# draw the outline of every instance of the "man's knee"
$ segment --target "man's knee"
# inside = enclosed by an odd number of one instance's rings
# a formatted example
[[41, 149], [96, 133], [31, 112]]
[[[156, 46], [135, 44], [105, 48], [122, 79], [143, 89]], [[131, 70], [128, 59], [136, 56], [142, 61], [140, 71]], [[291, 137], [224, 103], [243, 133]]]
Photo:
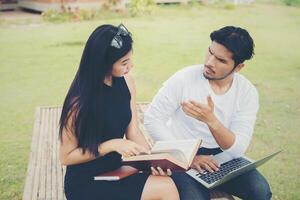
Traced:
[[209, 190], [197, 182], [195, 180], [185, 173], [175, 172], [171, 177], [176, 185], [177, 188], [180, 195], [180, 199], [183, 200], [188, 200], [195, 199], [199, 200], [210, 199], [210, 197]]
[[242, 199], [253, 200], [267, 200], [271, 199], [272, 195], [269, 184], [268, 183], [266, 179], [256, 170], [252, 170], [240, 176], [239, 176], [225, 184], [220, 186], [220, 190], [221, 190], [238, 197]]
[[247, 196], [250, 196], [246, 198], [248, 199], [263, 200], [270, 200], [272, 196], [272, 193], [269, 185], [268, 182], [264, 181], [260, 181], [255, 184], [252, 184], [248, 192], [249, 192]]
[[249, 172], [249, 181], [247, 199], [252, 199], [263, 200], [267, 199], [267, 200], [271, 199], [272, 195], [272, 193], [269, 184], [265, 178], [256, 170], [252, 170], [254, 171]]

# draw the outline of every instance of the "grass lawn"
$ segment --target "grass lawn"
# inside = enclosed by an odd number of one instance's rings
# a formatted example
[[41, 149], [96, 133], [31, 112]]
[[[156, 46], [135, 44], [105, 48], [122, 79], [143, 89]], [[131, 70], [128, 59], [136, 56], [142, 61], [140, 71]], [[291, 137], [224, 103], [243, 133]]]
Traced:
[[256, 55], [241, 72], [256, 85], [260, 94], [260, 109], [253, 141], [247, 154], [255, 159], [279, 149], [284, 149], [283, 153], [259, 169], [269, 181], [273, 191], [273, 199], [300, 199], [299, 187], [300, 183], [300, 136], [299, 132], [300, 122], [300, 53], [298, 49], [300, 45], [300, 8], [287, 7], [279, 4], [268, 5], [264, 4], [245, 5], [232, 10], [209, 7], [162, 6], [156, 9], [154, 15], [135, 18], [123, 17], [85, 22], [56, 24], [42, 23], [35, 25], [9, 25], [0, 21], [0, 166], [0, 200], [14, 200], [21, 199], [25, 179], [31, 139], [34, 112], [35, 106], [46, 105], [61, 105], [78, 66], [84, 44], [91, 31], [100, 24], [109, 23], [118, 24], [122, 21], [133, 34], [135, 42], [134, 51], [135, 67], [132, 73], [136, 79], [139, 101], [150, 101], [163, 82], [173, 73], [184, 66], [202, 62], [209, 43], [209, 32], [225, 25], [234, 25], [246, 27], [253, 36], [256, 44]]

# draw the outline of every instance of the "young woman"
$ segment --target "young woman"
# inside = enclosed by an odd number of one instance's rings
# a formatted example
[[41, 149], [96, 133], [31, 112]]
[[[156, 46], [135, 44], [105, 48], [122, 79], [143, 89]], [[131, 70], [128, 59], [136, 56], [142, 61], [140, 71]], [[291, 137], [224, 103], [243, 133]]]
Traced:
[[[121, 156], [130, 156], [148, 152], [150, 147], [138, 128], [135, 93], [135, 86], [133, 80], [128, 74], [133, 65], [132, 60], [132, 36], [122, 24], [117, 27], [110, 25], [103, 25], [99, 27], [92, 33], [87, 42], [82, 56], [79, 68], [65, 99], [60, 120], [60, 160], [62, 164], [67, 166], [65, 178], [65, 193], [68, 200], [95, 200], [134, 200], [167, 199], [174, 200], [179, 199], [178, 192], [174, 183], [168, 175], [160, 169], [152, 169], [152, 176], [148, 173], [139, 173], [118, 181], [94, 181], [93, 176], [118, 168], [121, 164]], [[126, 139], [123, 138], [126, 133]]]

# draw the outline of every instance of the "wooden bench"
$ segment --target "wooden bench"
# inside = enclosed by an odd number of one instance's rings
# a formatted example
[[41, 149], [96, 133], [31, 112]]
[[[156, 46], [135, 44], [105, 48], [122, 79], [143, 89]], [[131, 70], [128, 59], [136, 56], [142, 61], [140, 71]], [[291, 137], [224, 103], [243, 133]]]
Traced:
[[[63, 188], [64, 181], [65, 167], [60, 164], [58, 154], [58, 124], [61, 112], [61, 106], [51, 106], [49, 107], [40, 107], [36, 108], [31, 147], [26, 179], [23, 196], [23, 200], [64, 200], [66, 199]], [[138, 103], [138, 110], [140, 122], [140, 128], [144, 133], [143, 120], [143, 114], [147, 106], [147, 103]], [[228, 199], [233, 200], [231, 196], [221, 192], [213, 191], [211, 194], [213, 199]], [[150, 139], [146, 134], [147, 139]]]

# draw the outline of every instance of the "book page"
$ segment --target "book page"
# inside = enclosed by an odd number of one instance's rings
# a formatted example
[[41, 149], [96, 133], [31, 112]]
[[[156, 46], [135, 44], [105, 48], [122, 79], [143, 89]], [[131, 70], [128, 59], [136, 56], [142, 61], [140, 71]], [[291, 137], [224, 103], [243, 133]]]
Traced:
[[184, 163], [188, 163], [188, 161], [183, 152], [184, 151], [182, 151], [178, 149], [170, 149], [166, 150], [155, 150], [153, 151], [152, 149], [151, 153], [152, 155], [155, 154], [167, 153], [171, 155], [178, 160], [184, 162]]
[[158, 153], [164, 151], [164, 152], [169, 150], [170, 151], [174, 150], [178, 150], [182, 152], [183, 153], [185, 158], [185, 162], [189, 161], [192, 155], [195, 148], [195, 145], [197, 145], [199, 141], [198, 139], [190, 139], [188, 140], [181, 140], [163, 141], [158, 141], [156, 142], [151, 150], [151, 152], [155, 153], [156, 152]]

